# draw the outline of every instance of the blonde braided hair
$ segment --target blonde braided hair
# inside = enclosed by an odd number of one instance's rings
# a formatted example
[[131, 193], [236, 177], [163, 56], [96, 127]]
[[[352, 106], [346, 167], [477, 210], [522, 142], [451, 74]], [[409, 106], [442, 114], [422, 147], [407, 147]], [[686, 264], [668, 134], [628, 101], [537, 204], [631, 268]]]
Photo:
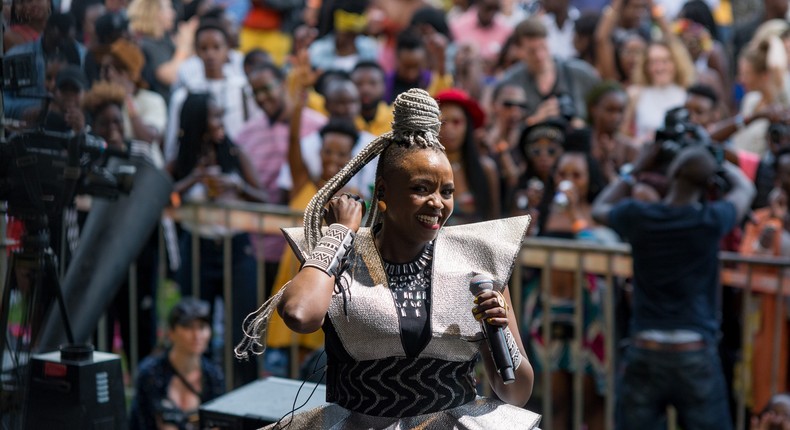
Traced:
[[[404, 148], [434, 149], [444, 152], [444, 148], [439, 141], [439, 131], [441, 124], [439, 107], [435, 100], [424, 90], [413, 88], [397, 97], [394, 103], [394, 118], [391, 131], [380, 136], [370, 143], [320, 189], [310, 201], [304, 213], [304, 227], [307, 244], [307, 254], [311, 253], [322, 236], [323, 210], [330, 199], [346, 185], [355, 174], [392, 145]], [[237, 359], [248, 359], [250, 353], [257, 355], [263, 354], [266, 348], [265, 341], [269, 319], [277, 307], [288, 284], [285, 284], [278, 293], [271, 297], [256, 311], [247, 316], [243, 324], [244, 337], [234, 350]], [[375, 192], [365, 226], [369, 227], [381, 221], [377, 207], [378, 199]]]

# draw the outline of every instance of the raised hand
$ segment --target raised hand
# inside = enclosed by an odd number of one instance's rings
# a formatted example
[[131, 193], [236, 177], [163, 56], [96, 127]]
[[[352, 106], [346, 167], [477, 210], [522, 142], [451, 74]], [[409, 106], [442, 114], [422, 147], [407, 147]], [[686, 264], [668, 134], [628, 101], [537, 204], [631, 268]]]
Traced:
[[324, 218], [327, 224], [340, 223], [355, 232], [358, 231], [365, 213], [365, 207], [364, 203], [358, 195], [349, 193], [345, 193], [340, 196], [333, 197], [327, 205]]

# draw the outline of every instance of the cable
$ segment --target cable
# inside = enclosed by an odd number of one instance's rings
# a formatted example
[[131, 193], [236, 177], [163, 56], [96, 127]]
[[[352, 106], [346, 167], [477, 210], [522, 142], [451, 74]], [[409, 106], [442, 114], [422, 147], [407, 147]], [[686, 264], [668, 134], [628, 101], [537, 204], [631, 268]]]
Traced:
[[[295, 413], [306, 405], [312, 397], [319, 385], [324, 379], [326, 372], [326, 365], [322, 366], [319, 370], [318, 365], [322, 356], [325, 354], [325, 350], [322, 350], [315, 362], [313, 371], [307, 378], [303, 380], [294, 398], [292, 406], [292, 410], [283, 415], [275, 424], [274, 429], [286, 429], [292, 423]], [[296, 403], [299, 397], [299, 395], [306, 382], [320, 371], [323, 372], [306, 400], [296, 408]], [[280, 427], [281, 421], [290, 415], [290, 420], [282, 427]]]

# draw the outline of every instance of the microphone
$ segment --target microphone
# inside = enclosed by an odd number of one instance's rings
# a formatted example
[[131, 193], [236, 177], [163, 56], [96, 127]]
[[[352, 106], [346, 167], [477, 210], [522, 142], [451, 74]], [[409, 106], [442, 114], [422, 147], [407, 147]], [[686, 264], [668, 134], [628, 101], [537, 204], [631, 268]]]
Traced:
[[[510, 384], [514, 382], [515, 378], [513, 362], [508, 349], [503, 327], [499, 326], [493, 326], [487, 323], [484, 318], [480, 320], [496, 367], [504, 384]], [[487, 290], [494, 290], [493, 281], [491, 278], [485, 275], [476, 275], [470, 281], [470, 291], [472, 295], [477, 296]]]

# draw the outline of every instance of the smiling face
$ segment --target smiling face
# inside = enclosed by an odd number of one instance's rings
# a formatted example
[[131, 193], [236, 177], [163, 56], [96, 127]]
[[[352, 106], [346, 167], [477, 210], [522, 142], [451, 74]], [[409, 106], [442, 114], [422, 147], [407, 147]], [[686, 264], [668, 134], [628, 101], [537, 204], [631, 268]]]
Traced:
[[264, 69], [250, 73], [249, 82], [254, 94], [255, 100], [257, 104], [265, 113], [270, 120], [275, 120], [279, 112], [283, 109], [285, 100], [285, 93], [281, 82], [270, 69]]
[[377, 182], [377, 193], [387, 205], [387, 209], [383, 216], [382, 237], [386, 231], [388, 238], [400, 242], [421, 245], [435, 239], [441, 226], [445, 223], [452, 213], [454, 205], [453, 196], [454, 188], [452, 167], [444, 154], [431, 148], [421, 150], [409, 150], [400, 160], [397, 166], [391, 167], [386, 175], [382, 175]]
[[655, 44], [649, 47], [647, 52], [646, 67], [647, 74], [651, 83], [656, 86], [663, 86], [668, 85], [675, 80], [676, 72], [676, 68], [670, 51], [666, 46]]

